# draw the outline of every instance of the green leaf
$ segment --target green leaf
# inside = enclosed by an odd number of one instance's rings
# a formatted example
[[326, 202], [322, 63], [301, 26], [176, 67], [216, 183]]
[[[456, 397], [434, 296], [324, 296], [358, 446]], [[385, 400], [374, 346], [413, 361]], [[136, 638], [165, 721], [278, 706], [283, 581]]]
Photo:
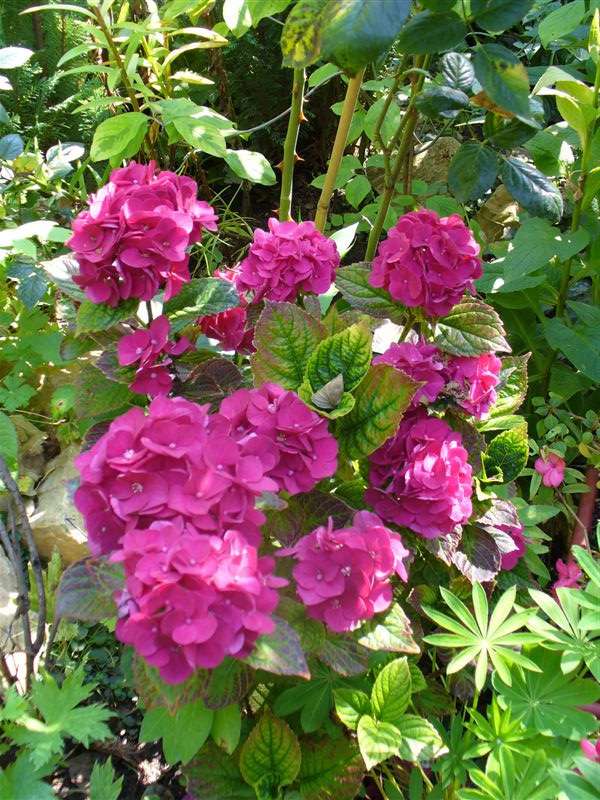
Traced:
[[334, 700], [336, 713], [345, 726], [352, 730], [356, 730], [359, 720], [362, 715], [371, 714], [371, 702], [367, 694], [359, 690], [342, 688], [334, 690]]
[[9, 469], [14, 469], [17, 463], [18, 445], [18, 437], [16, 429], [10, 417], [0, 410], [0, 454], [4, 459]]
[[296, 675], [306, 678], [310, 678], [310, 674], [298, 635], [285, 621], [274, 616], [272, 618], [275, 623], [275, 632], [268, 634], [264, 634], [258, 638], [250, 655], [244, 660], [246, 664], [254, 668], [281, 675]]
[[527, 373], [527, 366], [529, 355], [524, 356], [506, 357], [502, 358], [502, 368], [500, 374], [500, 383], [496, 401], [491, 410], [490, 419], [501, 416], [510, 414], [518, 409], [524, 401], [527, 391], [528, 382]]
[[23, 153], [24, 149], [24, 143], [22, 138], [17, 134], [9, 134], [0, 138], [0, 160], [11, 161], [15, 159]]
[[32, 308], [44, 297], [48, 283], [45, 273], [41, 268], [34, 264], [23, 262], [13, 262], [6, 272], [7, 277], [14, 278], [19, 281], [17, 292], [24, 305], [29, 308]]
[[400, 742], [400, 735], [398, 729], [393, 725], [386, 722], [379, 722], [366, 714], [359, 721], [357, 729], [358, 742], [363, 759], [368, 770], [379, 763], [398, 753]]
[[344, 738], [336, 739], [325, 738], [320, 741], [301, 741], [301, 766], [297, 778], [301, 795], [309, 800], [323, 800], [334, 797], [338, 800], [353, 800], [358, 795], [364, 772], [364, 765], [358, 748], [355, 742]]
[[123, 775], [115, 781], [115, 771], [109, 758], [102, 765], [99, 761], [94, 764], [90, 778], [89, 793], [89, 800], [118, 800], [120, 796], [123, 779]]
[[336, 638], [329, 636], [317, 651], [317, 658], [338, 674], [348, 677], [362, 674], [368, 671], [369, 651], [358, 644], [347, 636], [336, 636]]
[[371, 185], [367, 177], [363, 175], [357, 175], [349, 181], [344, 188], [344, 193], [347, 201], [353, 208], [357, 209], [360, 204], [371, 191]]
[[100, 416], [118, 410], [131, 403], [135, 397], [130, 391], [127, 385], [110, 380], [103, 375], [99, 370], [92, 366], [89, 366], [81, 369], [75, 380], [76, 390], [74, 408], [77, 419], [88, 419]]
[[355, 392], [355, 405], [350, 413], [335, 422], [335, 433], [342, 449], [350, 459], [362, 458], [370, 454], [394, 433], [417, 388], [417, 384], [400, 371], [386, 364], [379, 364], [371, 367]]
[[461, 90], [447, 86], [434, 86], [424, 90], [418, 95], [416, 103], [418, 110], [424, 115], [428, 117], [433, 117], [440, 116], [446, 118], [454, 118], [461, 109], [468, 107], [469, 103], [469, 97]]
[[98, 622], [117, 615], [117, 607], [113, 595], [124, 588], [124, 575], [122, 565], [110, 562], [105, 558], [88, 557], [69, 566], [62, 575], [56, 594], [55, 617], [79, 620], [85, 622]]
[[559, 222], [563, 212], [563, 200], [558, 188], [547, 178], [531, 165], [519, 159], [506, 157], [502, 167], [502, 178], [509, 193], [519, 203], [532, 215], [546, 218], [554, 222]]
[[448, 184], [456, 200], [461, 203], [481, 198], [493, 185], [498, 174], [499, 168], [498, 158], [494, 150], [477, 141], [467, 141], [462, 143], [459, 149], [453, 157], [448, 169]]
[[287, 507], [267, 512], [267, 521], [262, 527], [262, 533], [267, 538], [278, 542], [285, 547], [289, 547], [296, 543], [305, 533], [327, 523], [329, 517], [331, 517], [335, 528], [344, 528], [353, 515], [354, 511], [349, 505], [335, 495], [315, 489], [310, 492], [290, 497], [287, 501]]
[[399, 758], [411, 761], [429, 761], [448, 751], [440, 735], [434, 726], [424, 718], [414, 715], [405, 715], [397, 721], [396, 726], [401, 736], [399, 747]]
[[582, 373], [596, 382], [600, 382], [600, 356], [597, 345], [597, 331], [579, 323], [569, 328], [563, 320], [557, 317], [545, 321], [544, 332], [547, 340], [552, 348], [560, 350]]
[[354, 308], [377, 318], [385, 319], [389, 318], [394, 322], [403, 323], [406, 319], [406, 310], [398, 303], [393, 302], [386, 289], [372, 287], [369, 282], [369, 278], [371, 271], [370, 264], [356, 263], [338, 270], [336, 278], [336, 286], [346, 301]]
[[501, 555], [492, 535], [479, 527], [468, 526], [464, 529], [458, 544], [451, 554], [449, 561], [472, 583], [492, 581], [500, 570], [501, 562]]
[[[401, 117], [400, 109], [396, 103], [392, 103], [389, 107], [380, 129], [380, 136], [384, 144], [388, 145], [397, 130]], [[375, 129], [383, 107], [385, 103], [385, 97], [381, 97], [371, 105], [366, 114], [364, 121], [364, 131], [372, 142], [378, 146], [378, 142], [375, 141]]]
[[554, 10], [550, 14], [540, 21], [538, 28], [538, 35], [542, 45], [546, 48], [551, 43], [575, 30], [581, 23], [586, 13], [585, 3], [584, 0], [575, 0]]
[[109, 160], [113, 163], [117, 163], [123, 159], [135, 156], [138, 152], [144, 139], [150, 118], [143, 113], [134, 111], [120, 114], [102, 121], [95, 130], [90, 151], [91, 161], [98, 161]]
[[476, 356], [481, 354], [502, 351], [510, 352], [510, 348], [504, 336], [504, 330], [501, 319], [493, 308], [479, 300], [474, 298], [465, 298], [462, 302], [455, 306], [449, 314], [437, 322], [434, 341], [437, 346], [445, 352], [461, 356]]
[[454, 88], [465, 90], [470, 89], [473, 83], [475, 76], [474, 68], [469, 58], [465, 55], [461, 53], [452, 52], [444, 54], [440, 60], [440, 65], [441, 73], [446, 84]]
[[477, 45], [474, 60], [475, 74], [483, 89], [494, 103], [503, 109], [519, 116], [529, 117], [529, 82], [525, 68], [514, 54], [502, 45], [497, 44]]
[[351, 392], [358, 386], [368, 372], [371, 363], [372, 349], [372, 337], [369, 329], [363, 322], [351, 326], [339, 333], [329, 337], [319, 343], [307, 362], [305, 375], [310, 382], [311, 388], [316, 392], [340, 374], [343, 374], [343, 386], [346, 391]]
[[172, 126], [182, 139], [195, 149], [213, 156], [227, 159], [227, 151], [225, 139], [219, 125], [210, 118], [202, 118], [178, 116], [169, 124], [169, 128]]
[[201, 750], [182, 770], [188, 782], [187, 787], [190, 793], [193, 793], [194, 800], [257, 800], [254, 791], [243, 779], [236, 761], [212, 742], [208, 740]]
[[133, 652], [131, 662], [132, 684], [143, 705], [146, 709], [165, 708], [172, 717], [178, 710], [184, 706], [195, 703], [205, 695], [210, 676], [207, 670], [197, 670], [187, 679], [183, 682], [175, 685], [164, 683], [157, 669], [151, 665], [135, 652]]
[[190, 281], [173, 297], [165, 303], [163, 310], [170, 320], [172, 333], [176, 333], [195, 321], [200, 317], [211, 315], [239, 306], [240, 302], [237, 289], [227, 281], [210, 277], [205, 277]]
[[388, 610], [362, 625], [355, 633], [357, 640], [362, 646], [372, 650], [379, 650], [417, 654], [420, 650], [413, 637], [410, 621], [399, 604], [394, 603]]
[[301, 754], [299, 742], [292, 730], [284, 721], [272, 715], [267, 707], [263, 715], [252, 731], [241, 751], [239, 766], [243, 777], [250, 785], [255, 786], [268, 777], [270, 785], [279, 788], [291, 784], [298, 774], [301, 763]]
[[76, 335], [93, 332], [104, 331], [130, 316], [134, 315], [140, 303], [136, 298], [119, 303], [115, 308], [103, 303], [94, 303], [88, 300], [84, 300], [79, 307], [77, 311], [76, 326]]
[[322, 326], [314, 317], [293, 304], [282, 302], [273, 302], [268, 300], [256, 326], [254, 340], [256, 351], [250, 359], [255, 386], [270, 381], [277, 383], [286, 389], [296, 390], [302, 383], [308, 361], [324, 334]]
[[397, 41], [398, 51], [404, 54], [426, 54], [442, 52], [451, 49], [462, 42], [468, 31], [467, 24], [453, 11], [438, 12], [424, 11], [415, 15], [402, 29]]
[[239, 742], [241, 731], [241, 716], [240, 709], [237, 703], [215, 712], [211, 730], [211, 736], [217, 745], [230, 754], [234, 752]]
[[503, 483], [510, 483], [518, 477], [526, 465], [529, 453], [527, 437], [527, 423], [502, 432], [491, 441], [483, 457], [486, 473], [491, 476], [501, 474]]
[[402, 657], [386, 665], [377, 677], [371, 695], [371, 704], [374, 718], [397, 725], [402, 715], [410, 703], [411, 691], [411, 677], [406, 657]]
[[23, 47], [13, 46], [0, 48], [0, 69], [12, 69], [20, 67], [27, 63], [34, 54], [33, 51]]
[[245, 150], [227, 150], [225, 156], [225, 161], [235, 174], [244, 179], [254, 183], [265, 185], [272, 185], [277, 182], [275, 174], [268, 161], [261, 153]]
[[243, 699], [251, 689], [253, 678], [253, 672], [245, 663], [237, 659], [226, 658], [219, 666], [209, 671], [208, 681], [203, 692], [203, 699], [208, 709], [221, 710]]
[[0, 771], [0, 800], [55, 800], [56, 796], [52, 786], [41, 779], [52, 771], [48, 767], [41, 769], [35, 768], [28, 754], [25, 751], [17, 754], [15, 760]]
[[471, 0], [470, 8], [477, 24], [491, 33], [499, 33], [506, 30], [522, 20], [534, 4], [535, 0]]
[[295, 68], [305, 67], [315, 62], [320, 57], [323, 21], [322, 20], [322, 12], [327, 0], [299, 0], [291, 10], [286, 19], [281, 36], [281, 48], [283, 56], [283, 66]]
[[180, 762], [186, 765], [200, 749], [210, 734], [213, 721], [214, 711], [206, 709], [202, 700], [182, 706], [172, 715], [164, 708], [154, 708], [146, 712], [142, 724], [139, 737], [141, 742], [151, 742], [161, 739], [165, 758], [169, 765], [174, 765]]
[[408, 17], [411, 4], [410, 0], [329, 0], [324, 7], [322, 18], [321, 58], [334, 62], [352, 76], [368, 64], [374, 62], [390, 48], [402, 26]]

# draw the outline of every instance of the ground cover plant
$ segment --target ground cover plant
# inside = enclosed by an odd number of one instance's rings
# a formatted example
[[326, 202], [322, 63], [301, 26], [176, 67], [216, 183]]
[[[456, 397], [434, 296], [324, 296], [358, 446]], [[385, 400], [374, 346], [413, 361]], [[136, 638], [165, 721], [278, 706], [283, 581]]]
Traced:
[[[60, 797], [313, 800], [586, 799], [596, 797], [600, 782], [600, 571], [598, 552], [600, 201], [600, 10], [595, 2], [392, 0], [179, 0], [139, 3], [90, 1], [23, 8], [35, 34], [46, 18], [66, 32], [51, 68], [21, 40], [4, 40], [0, 49], [0, 86], [9, 99], [0, 108], [0, 266], [0, 449], [2, 576], [6, 585], [1, 618], [0, 800]], [[29, 118], [17, 98], [38, 67], [53, 85], [73, 80], [82, 141], [46, 142], [49, 108]], [[240, 72], [262, 77], [256, 94], [269, 92], [262, 61], [279, 48], [290, 97], [271, 119], [245, 129], [236, 112], [253, 104], [236, 96]], [[327, 160], [305, 159], [320, 128], [329, 132]], [[324, 124], [318, 93], [338, 92]]]

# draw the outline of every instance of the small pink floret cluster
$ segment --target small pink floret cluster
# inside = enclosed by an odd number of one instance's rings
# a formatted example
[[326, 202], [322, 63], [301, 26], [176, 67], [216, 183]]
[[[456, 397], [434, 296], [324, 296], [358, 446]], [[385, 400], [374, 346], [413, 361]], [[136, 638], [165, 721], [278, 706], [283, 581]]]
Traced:
[[450, 534], [457, 526], [467, 522], [472, 512], [472, 470], [459, 433], [455, 433], [442, 419], [427, 416], [426, 410], [420, 408], [405, 415], [396, 434], [371, 455], [370, 483], [372, 487], [366, 491], [365, 498], [382, 518], [401, 526], [406, 526], [427, 539]]
[[170, 323], [166, 315], [161, 315], [151, 322], [147, 329], [141, 329], [120, 338], [117, 347], [118, 362], [122, 367], [137, 364], [135, 377], [130, 387], [132, 391], [152, 397], [169, 394], [173, 383], [169, 368], [171, 361], [170, 356], [177, 356], [193, 346], [184, 336], [177, 343], [169, 341]]
[[264, 298], [276, 301], [295, 301], [300, 293], [312, 292], [316, 294], [323, 294], [329, 289], [335, 277], [335, 271], [339, 264], [340, 259], [335, 243], [317, 230], [313, 222], [309, 221], [298, 223], [292, 221], [280, 222], [271, 217], [268, 222], [269, 231], [255, 230], [253, 242], [246, 257], [241, 263], [237, 286], [240, 291], [252, 293], [254, 303]]
[[470, 230], [457, 214], [442, 218], [434, 211], [423, 209], [401, 216], [396, 225], [388, 231], [387, 239], [380, 244], [377, 255], [374, 261], [369, 283], [374, 287], [385, 288], [393, 298], [408, 307], [422, 307], [427, 315], [434, 317], [443, 317], [460, 301], [466, 291], [473, 292], [473, 280], [482, 275], [481, 263], [478, 255], [480, 249]]
[[486, 416], [497, 399], [496, 388], [499, 382], [502, 363], [498, 357], [493, 354], [482, 354], [477, 357], [455, 357], [450, 359], [448, 363], [448, 370], [450, 379], [458, 388], [456, 398], [459, 405], [466, 412], [480, 419]]
[[296, 582], [298, 594], [306, 606], [310, 617], [323, 621], [335, 632], [349, 631], [390, 606], [392, 599], [391, 576], [397, 574], [404, 582], [408, 578], [403, 561], [409, 554], [398, 534], [385, 527], [378, 516], [368, 511], [360, 511], [355, 514], [352, 525], [343, 529], [334, 530], [332, 521], [300, 539], [293, 547], [283, 551], [281, 555], [293, 555], [298, 562], [292, 573]]
[[241, 389], [221, 403], [220, 412], [231, 424], [232, 434], [236, 441], [250, 445], [256, 436], [271, 442], [272, 461], [268, 469], [268, 475], [277, 482], [278, 488], [293, 495], [311, 490], [317, 482], [334, 474], [337, 468], [338, 443], [328, 432], [327, 421], [305, 405], [295, 393], [272, 383], [266, 383], [258, 389]]
[[89, 209], [80, 213], [73, 223], [73, 234], [67, 244], [74, 252], [79, 265], [79, 274], [73, 278], [92, 302], [115, 306], [122, 300], [133, 298], [150, 301], [163, 286], [167, 300], [178, 292], [182, 285], [190, 280], [188, 247], [202, 239], [202, 229], [216, 230], [217, 217], [210, 205], [197, 199], [197, 185], [194, 180], [168, 171], [157, 172], [154, 162], [144, 165], [132, 161], [127, 167], [113, 170], [108, 183], [90, 198]]
[[434, 345], [427, 344], [424, 340], [420, 340], [415, 343], [410, 342], [392, 343], [386, 351], [373, 360], [373, 364], [387, 363], [402, 371], [411, 378], [424, 384], [414, 395], [411, 405], [415, 407], [423, 403], [433, 403], [443, 391], [448, 378], [443, 358], [444, 354]]
[[523, 536], [524, 527], [520, 522], [517, 526], [505, 525], [499, 525], [498, 528], [509, 536], [513, 543], [514, 549], [509, 552], [502, 553], [501, 560], [501, 570], [512, 570], [524, 555], [526, 550], [526, 544], [529, 540]]
[[535, 470], [542, 475], [542, 482], [544, 486], [552, 488], [558, 487], [564, 481], [564, 471], [567, 463], [555, 452], [548, 452], [546, 456], [543, 455], [535, 460]]
[[120, 600], [121, 615], [115, 631], [120, 640], [133, 646], [140, 655], [158, 669], [165, 682], [176, 684], [185, 680], [198, 668], [214, 668], [227, 656], [242, 658], [249, 654], [258, 635], [273, 632], [274, 626], [270, 614], [278, 604], [277, 589], [288, 582], [272, 575], [275, 559], [257, 556], [257, 550], [237, 531], [229, 530], [221, 537], [188, 532], [180, 518], [155, 522], [146, 530], [131, 529], [125, 534], [121, 548], [112, 559], [123, 562], [126, 576], [126, 588]]

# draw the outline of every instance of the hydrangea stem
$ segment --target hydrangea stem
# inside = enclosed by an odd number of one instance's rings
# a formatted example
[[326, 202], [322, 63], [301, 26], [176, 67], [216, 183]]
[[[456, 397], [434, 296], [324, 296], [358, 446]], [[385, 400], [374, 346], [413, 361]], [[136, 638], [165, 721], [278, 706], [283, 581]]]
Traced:
[[286, 221], [291, 219], [291, 212], [294, 168], [297, 158], [296, 147], [300, 123], [304, 119], [302, 110], [304, 96], [305, 70], [297, 67], [294, 71], [292, 94], [292, 105], [284, 147], [284, 154], [282, 164], [282, 177], [279, 212], [279, 221]]
[[373, 258], [395, 190], [396, 185], [405, 164], [405, 160], [411, 144], [414, 132], [418, 119], [418, 114], [415, 104], [422, 87], [425, 77], [425, 72], [430, 56], [415, 58], [415, 67], [420, 71], [411, 73], [411, 97], [405, 112], [395, 134], [386, 148], [388, 157], [391, 150], [398, 144], [398, 150], [390, 170], [386, 169], [385, 184], [385, 189], [381, 197], [381, 205], [369, 237], [365, 256], [365, 260], [369, 261]]
[[315, 227], [323, 233], [325, 226], [330, 206], [333, 190], [343, 155], [364, 72], [364, 68], [349, 81], [338, 126], [324, 183], [318, 203], [315, 218]]

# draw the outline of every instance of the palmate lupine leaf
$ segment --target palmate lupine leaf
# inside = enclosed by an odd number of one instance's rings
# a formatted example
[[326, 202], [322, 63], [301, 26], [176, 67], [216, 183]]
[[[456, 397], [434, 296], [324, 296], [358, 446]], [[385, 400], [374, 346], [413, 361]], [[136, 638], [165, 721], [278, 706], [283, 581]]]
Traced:
[[449, 674], [460, 671], [471, 662], [475, 660], [475, 683], [478, 691], [482, 690], [486, 680], [489, 660], [502, 679], [510, 685], [510, 665], [515, 663], [529, 670], [540, 671], [535, 663], [513, 648], [538, 642], [540, 637], [534, 633], [517, 632], [537, 613], [537, 609], [529, 609], [512, 614], [516, 595], [516, 586], [504, 593], [490, 614], [486, 595], [480, 584], [474, 584], [472, 591], [473, 615], [464, 603], [446, 589], [441, 588], [442, 597], [457, 619], [430, 607], [424, 607], [425, 612], [434, 622], [451, 633], [432, 634], [424, 639], [427, 643], [460, 650], [450, 661], [446, 669]]

